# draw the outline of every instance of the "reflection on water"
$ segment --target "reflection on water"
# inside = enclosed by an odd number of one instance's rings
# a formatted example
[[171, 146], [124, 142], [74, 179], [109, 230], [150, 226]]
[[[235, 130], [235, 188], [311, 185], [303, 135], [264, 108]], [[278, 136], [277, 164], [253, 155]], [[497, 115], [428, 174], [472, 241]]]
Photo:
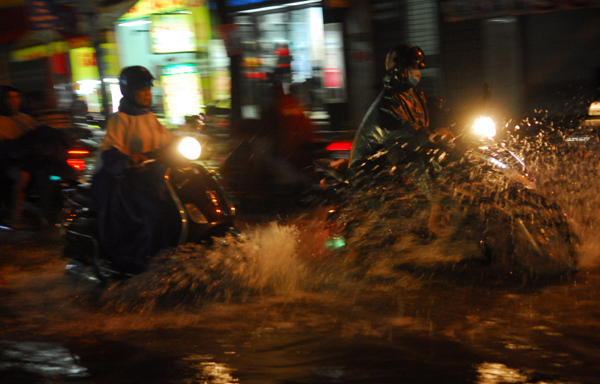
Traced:
[[195, 355], [190, 356], [183, 359], [190, 364], [190, 367], [196, 369], [197, 371], [193, 378], [183, 380], [183, 384], [203, 383], [220, 384], [228, 384], [239, 383], [239, 381], [232, 376], [232, 369], [226, 365], [221, 363], [216, 363], [213, 356]]
[[22, 375], [22, 371], [48, 380], [87, 378], [97, 384], [113, 382], [232, 383], [427, 383], [450, 382], [487, 384], [506, 383], [595, 383], [600, 371], [600, 285], [598, 227], [597, 161], [589, 158], [584, 161], [562, 157], [535, 158], [532, 164], [542, 190], [556, 200], [571, 215], [580, 239], [580, 270], [573, 280], [531, 287], [512, 284], [489, 284], [485, 275], [469, 276], [433, 273], [435, 264], [451, 265], [471, 250], [460, 243], [390, 242], [389, 227], [402, 224], [384, 214], [370, 216], [357, 231], [370, 241], [355, 242], [332, 252], [323, 247], [329, 236], [318, 212], [283, 222], [249, 227], [239, 241], [228, 239], [210, 249], [192, 244], [165, 254], [147, 273], [103, 289], [65, 276], [57, 242], [49, 252], [45, 243], [20, 239], [19, 247], [3, 247], [4, 256], [29, 262], [6, 264], [0, 271], [0, 319], [3, 323], [0, 364], [0, 374]]
[[515, 370], [510, 368], [503, 364], [497, 363], [486, 363], [488, 362], [478, 365], [477, 370], [479, 377], [477, 383], [480, 384], [497, 384], [520, 383], [524, 383], [529, 382], [528, 377]]
[[78, 364], [79, 358], [71, 354], [69, 350], [62, 346], [49, 343], [39, 342], [0, 341], [0, 355], [2, 355], [2, 361], [0, 361], [0, 372], [5, 371], [17, 370], [21, 369], [27, 372], [47, 377], [60, 376], [64, 376], [74, 378], [80, 378], [90, 376], [86, 368]]

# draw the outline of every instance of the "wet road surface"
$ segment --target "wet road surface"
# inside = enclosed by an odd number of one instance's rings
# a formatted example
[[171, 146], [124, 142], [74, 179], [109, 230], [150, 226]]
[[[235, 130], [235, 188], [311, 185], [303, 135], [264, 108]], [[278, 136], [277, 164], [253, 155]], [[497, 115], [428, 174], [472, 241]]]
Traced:
[[[159, 267], [152, 274], [103, 291], [65, 274], [58, 231], [0, 233], [0, 320], [3, 324], [0, 339], [0, 382], [13, 383], [446, 383], [597, 383], [600, 376], [600, 272], [591, 260], [570, 280], [539, 287], [501, 286], [471, 279], [437, 277], [433, 275], [372, 270], [360, 276], [352, 272], [343, 253], [328, 253], [313, 245], [321, 241], [311, 223], [305, 219], [276, 224], [262, 223], [246, 228], [248, 237], [243, 244], [202, 256], [203, 263], [233, 255], [262, 258], [259, 271], [239, 260], [227, 282], [236, 288], [197, 298], [184, 297], [199, 280], [190, 276], [196, 269], [179, 265], [169, 273]], [[163, 282], [168, 275], [184, 290]], [[247, 278], [235, 281], [235, 274], [246, 274]], [[221, 281], [216, 277], [212, 284], [217, 287]]]

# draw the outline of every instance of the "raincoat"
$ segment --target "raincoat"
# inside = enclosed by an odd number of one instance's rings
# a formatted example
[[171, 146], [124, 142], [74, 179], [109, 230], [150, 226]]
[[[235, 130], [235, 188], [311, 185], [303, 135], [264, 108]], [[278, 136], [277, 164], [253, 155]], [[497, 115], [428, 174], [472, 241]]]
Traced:
[[151, 157], [151, 152], [164, 147], [172, 140], [172, 135], [149, 110], [135, 107], [122, 98], [119, 112], [112, 115], [108, 122], [106, 135], [101, 145], [101, 150], [96, 172], [92, 181], [92, 193], [95, 206], [98, 212], [98, 232], [100, 243], [118, 268], [125, 273], [140, 273], [145, 269], [150, 258], [159, 251], [170, 246], [171, 240], [177, 230], [177, 220], [171, 220], [173, 211], [177, 215], [177, 210], [171, 200], [163, 180], [165, 168], [159, 164], [136, 168], [127, 166], [133, 163], [131, 157], [135, 155], [144, 155]]
[[135, 274], [143, 272], [152, 256], [172, 245], [172, 240], [180, 230], [180, 223], [177, 219], [177, 210], [169, 195], [163, 180], [165, 170], [164, 166], [155, 163], [141, 168], [129, 168], [130, 157], [113, 147], [102, 153], [103, 161], [103, 168], [94, 175], [92, 185], [93, 200], [98, 212], [98, 234], [100, 242], [109, 257], [121, 272]]
[[379, 166], [390, 166], [415, 162], [422, 162], [422, 157], [425, 149], [429, 143], [429, 115], [427, 109], [425, 96], [423, 92], [403, 82], [399, 78], [388, 75], [384, 80], [384, 88], [366, 113], [354, 139], [351, 151], [349, 168], [351, 179], [367, 177], [370, 171]]

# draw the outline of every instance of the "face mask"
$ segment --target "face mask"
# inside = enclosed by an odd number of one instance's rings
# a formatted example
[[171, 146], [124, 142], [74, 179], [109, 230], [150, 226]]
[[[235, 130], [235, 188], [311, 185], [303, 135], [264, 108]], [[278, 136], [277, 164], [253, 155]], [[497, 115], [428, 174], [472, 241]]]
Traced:
[[409, 69], [408, 72], [408, 76], [407, 81], [413, 86], [417, 86], [420, 81], [421, 77], [421, 73], [420, 70], [416, 69]]

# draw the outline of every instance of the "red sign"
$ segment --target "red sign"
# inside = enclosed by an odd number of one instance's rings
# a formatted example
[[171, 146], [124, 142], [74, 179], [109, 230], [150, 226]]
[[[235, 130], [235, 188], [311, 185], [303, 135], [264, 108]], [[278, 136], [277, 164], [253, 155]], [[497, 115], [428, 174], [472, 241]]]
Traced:
[[325, 88], [338, 88], [342, 87], [342, 74], [340, 68], [324, 68], [324, 84]]

